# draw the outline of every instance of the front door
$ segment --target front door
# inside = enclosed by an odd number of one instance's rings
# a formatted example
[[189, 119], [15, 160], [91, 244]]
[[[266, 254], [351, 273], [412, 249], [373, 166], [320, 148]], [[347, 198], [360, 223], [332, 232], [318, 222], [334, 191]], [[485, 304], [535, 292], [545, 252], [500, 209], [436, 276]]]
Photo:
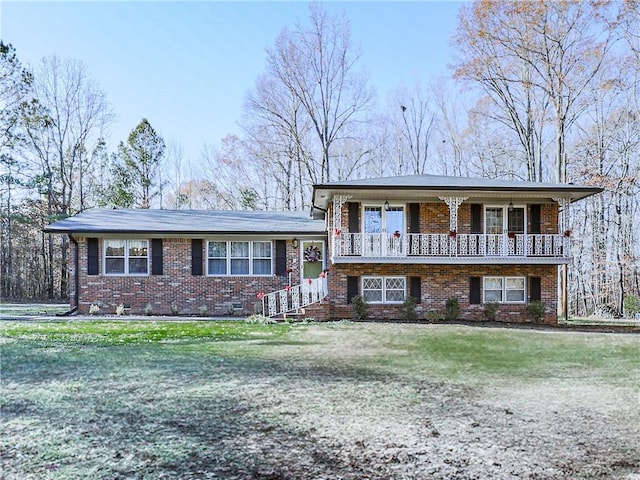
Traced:
[[386, 209], [378, 206], [365, 206], [363, 220], [363, 254], [366, 256], [372, 256], [376, 257], [385, 256], [397, 256], [402, 254], [402, 234], [405, 229], [405, 218], [403, 206], [390, 206]]
[[302, 279], [315, 279], [319, 277], [324, 268], [324, 242], [320, 241], [302, 241]]
[[522, 250], [523, 235], [519, 235], [525, 233], [525, 211], [524, 207], [487, 207], [485, 213], [486, 251], [487, 255], [503, 255], [508, 254], [512, 255]]

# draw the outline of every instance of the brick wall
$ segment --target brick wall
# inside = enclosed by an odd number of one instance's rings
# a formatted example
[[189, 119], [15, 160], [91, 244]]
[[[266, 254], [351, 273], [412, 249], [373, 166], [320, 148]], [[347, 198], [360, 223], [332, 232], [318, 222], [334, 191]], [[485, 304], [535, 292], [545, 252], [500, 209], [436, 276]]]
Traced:
[[[458, 298], [461, 311], [460, 319], [472, 321], [484, 321], [484, 305], [471, 305], [469, 301], [470, 277], [499, 276], [541, 277], [542, 302], [546, 305], [547, 314], [544, 322], [552, 324], [557, 323], [557, 266], [553, 265], [443, 265], [373, 264], [338, 264], [331, 267], [329, 274], [331, 313], [332, 319], [353, 318], [354, 314], [352, 305], [347, 304], [347, 277], [368, 275], [420, 277], [422, 302], [417, 308], [419, 319], [426, 320], [437, 317], [438, 313], [444, 313], [446, 299], [453, 297]], [[496, 321], [515, 322], [529, 322], [530, 318], [526, 312], [526, 304], [501, 304], [497, 316]], [[374, 305], [369, 307], [369, 316], [373, 319], [405, 319], [404, 307], [400, 305]]]
[[[284, 288], [288, 283], [288, 276], [252, 277], [233, 276], [217, 277], [191, 275], [191, 238], [163, 239], [163, 275], [123, 276], [87, 275], [87, 238], [79, 238], [79, 313], [87, 313], [92, 302], [101, 305], [101, 313], [114, 313], [118, 304], [125, 304], [131, 313], [143, 314], [148, 303], [152, 305], [154, 314], [170, 314], [174, 304], [181, 314], [196, 315], [205, 307], [208, 315], [227, 315], [232, 310], [235, 315], [248, 315], [254, 313], [255, 305], [260, 303], [256, 296], [258, 292], [271, 292]], [[329, 282], [330, 300], [309, 308], [307, 314], [319, 320], [353, 318], [353, 307], [347, 303], [347, 276], [371, 275], [421, 277], [422, 302], [418, 307], [419, 319], [430, 319], [434, 312], [443, 312], [445, 299], [455, 296], [460, 300], [461, 318], [469, 320], [483, 320], [483, 305], [469, 305], [469, 276], [536, 276], [542, 279], [542, 300], [547, 308], [546, 323], [557, 323], [557, 267], [553, 265], [475, 265], [337, 264], [330, 267]], [[444, 233], [449, 231], [449, 210], [445, 202], [425, 202], [420, 205], [421, 231], [432, 233]], [[557, 204], [541, 204], [541, 228], [543, 233], [557, 233], [558, 215]], [[371, 305], [370, 314], [373, 319], [401, 319], [405, 317], [402, 305]], [[498, 321], [528, 321], [523, 304], [502, 304], [498, 313]], [[460, 233], [470, 233], [471, 202], [464, 202], [459, 209], [458, 228]], [[299, 251], [287, 242], [287, 266], [293, 269], [292, 278], [300, 279]], [[348, 231], [348, 202], [342, 209], [342, 229]], [[102, 241], [99, 241], [100, 272], [102, 272]], [[71, 286], [75, 290], [73, 274], [75, 266], [71, 264]], [[76, 294], [71, 291], [72, 302]], [[329, 204], [329, 216], [333, 205]]]
[[[163, 239], [163, 275], [133, 276], [87, 275], [87, 238], [79, 238], [79, 270], [80, 274], [79, 313], [87, 314], [92, 302], [101, 306], [101, 313], [113, 314], [119, 304], [124, 304], [131, 314], [143, 314], [148, 303], [152, 305], [154, 314], [171, 314], [172, 304], [176, 306], [180, 314], [197, 316], [205, 305], [208, 315], [228, 315], [233, 307], [233, 315], [248, 315], [254, 313], [254, 306], [260, 302], [255, 295], [260, 292], [266, 293], [284, 288], [288, 283], [288, 276], [249, 277], [235, 276], [220, 277], [196, 276], [191, 275], [191, 239]], [[287, 249], [288, 266], [293, 269], [292, 278], [299, 279], [299, 250], [293, 248], [288, 240]], [[102, 257], [102, 239], [99, 243], [100, 259], [100, 272], [103, 272]], [[72, 264], [72, 285], [75, 265]], [[76, 291], [71, 291], [72, 303]], [[239, 308], [233, 304], [239, 304]]]

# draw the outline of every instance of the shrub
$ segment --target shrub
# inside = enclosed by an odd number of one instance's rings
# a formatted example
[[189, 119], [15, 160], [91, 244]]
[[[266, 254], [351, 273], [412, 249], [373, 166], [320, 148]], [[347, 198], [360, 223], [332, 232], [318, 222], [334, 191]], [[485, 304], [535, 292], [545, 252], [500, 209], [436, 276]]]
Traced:
[[92, 303], [89, 308], [89, 314], [92, 315], [97, 315], [100, 311], [100, 306]]
[[640, 298], [636, 296], [632, 295], [626, 295], [623, 301], [623, 310], [626, 316], [632, 317], [639, 313], [640, 313]]
[[148, 316], [152, 315], [153, 313], [153, 306], [151, 303], [147, 303], [147, 304], [144, 309], [144, 314]]
[[417, 311], [417, 302], [415, 298], [408, 296], [404, 302], [404, 308], [406, 319], [409, 321], [416, 321], [418, 316]]
[[431, 310], [427, 312], [426, 313], [426, 318], [429, 322], [433, 323], [443, 321], [445, 318], [445, 313], [441, 311], [437, 310]]
[[354, 315], [357, 320], [366, 320], [368, 317], [368, 311], [369, 305], [363, 297], [358, 295], [358, 296], [353, 297], [352, 302], [354, 309]]
[[544, 303], [536, 300], [537, 301], [533, 301], [526, 306], [526, 310], [529, 315], [534, 322], [542, 322], [546, 314], [546, 308]]
[[496, 321], [499, 307], [499, 303], [495, 302], [489, 302], [484, 304], [484, 310], [483, 312], [486, 319], [490, 321]]
[[199, 307], [199, 311], [201, 316], [206, 316], [208, 313], [208, 309], [207, 305], [204, 304]]
[[460, 312], [459, 301], [457, 297], [449, 297], [445, 302], [445, 319], [449, 321], [457, 320]]
[[277, 323], [272, 319], [260, 314], [254, 314], [248, 317], [244, 320], [248, 323], [257, 324], [264, 324]]
[[125, 314], [125, 308], [124, 304], [120, 303], [116, 308], [116, 313], [119, 317], [120, 316]]
[[172, 315], [178, 315], [179, 313], [179, 308], [174, 302], [170, 307], [170, 311]]

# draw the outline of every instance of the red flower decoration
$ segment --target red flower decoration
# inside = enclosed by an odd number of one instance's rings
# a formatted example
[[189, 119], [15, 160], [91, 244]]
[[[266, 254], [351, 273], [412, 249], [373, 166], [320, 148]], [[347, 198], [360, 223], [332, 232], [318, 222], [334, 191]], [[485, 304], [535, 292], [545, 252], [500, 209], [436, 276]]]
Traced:
[[396, 230], [393, 235], [394, 238], [400, 238], [401, 235], [399, 231], [397, 230]]
[[570, 237], [572, 234], [572, 230], [567, 230], [564, 232], [564, 236], [566, 237]]
[[340, 235], [341, 234], [341, 230], [339, 228], [335, 228], [334, 230], [334, 234], [336, 237]]
[[257, 295], [258, 300], [259, 299], [263, 299], [265, 295], [263, 292], [259, 292]]
[[294, 271], [290, 268], [286, 270], [286, 273], [289, 274], [293, 272]]
[[326, 277], [326, 273], [324, 271], [320, 273], [320, 278], [324, 278]]
[[292, 287], [290, 286], [292, 285], [287, 285], [286, 287], [285, 285], [285, 290], [288, 291], [290, 291]]
[[515, 238], [516, 235], [515, 232], [510, 232], [512, 231], [508, 232], [508, 237], [511, 238]]
[[308, 280], [308, 284], [311, 285], [312, 284], [312, 280], [310, 277]]
[[449, 236], [453, 238], [455, 238], [457, 235], [457, 231], [455, 230], [450, 230], [449, 232]]

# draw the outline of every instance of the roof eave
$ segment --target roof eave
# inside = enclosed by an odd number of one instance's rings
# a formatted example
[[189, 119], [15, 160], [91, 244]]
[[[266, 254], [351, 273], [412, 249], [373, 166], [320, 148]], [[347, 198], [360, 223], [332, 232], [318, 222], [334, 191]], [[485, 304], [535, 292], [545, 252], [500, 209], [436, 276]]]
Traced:
[[[581, 187], [571, 185], [561, 186], [551, 188], [544, 186], [539, 187], [531, 186], [522, 187], [498, 186], [487, 187], [483, 186], [442, 186], [388, 185], [382, 186], [360, 185], [315, 185], [313, 192], [313, 205], [321, 208], [326, 206], [332, 197], [339, 192], [348, 191], [369, 191], [373, 192], [388, 191], [402, 191], [406, 192], [417, 191], [440, 193], [441, 192], [471, 192], [478, 193], [482, 192], [486, 194], [516, 192], [521, 196], [526, 193], [539, 194], [546, 194], [550, 197], [557, 196], [569, 196], [571, 203], [602, 192], [605, 189], [598, 187]], [[327, 194], [322, 201], [317, 201], [316, 192], [324, 190]]]

